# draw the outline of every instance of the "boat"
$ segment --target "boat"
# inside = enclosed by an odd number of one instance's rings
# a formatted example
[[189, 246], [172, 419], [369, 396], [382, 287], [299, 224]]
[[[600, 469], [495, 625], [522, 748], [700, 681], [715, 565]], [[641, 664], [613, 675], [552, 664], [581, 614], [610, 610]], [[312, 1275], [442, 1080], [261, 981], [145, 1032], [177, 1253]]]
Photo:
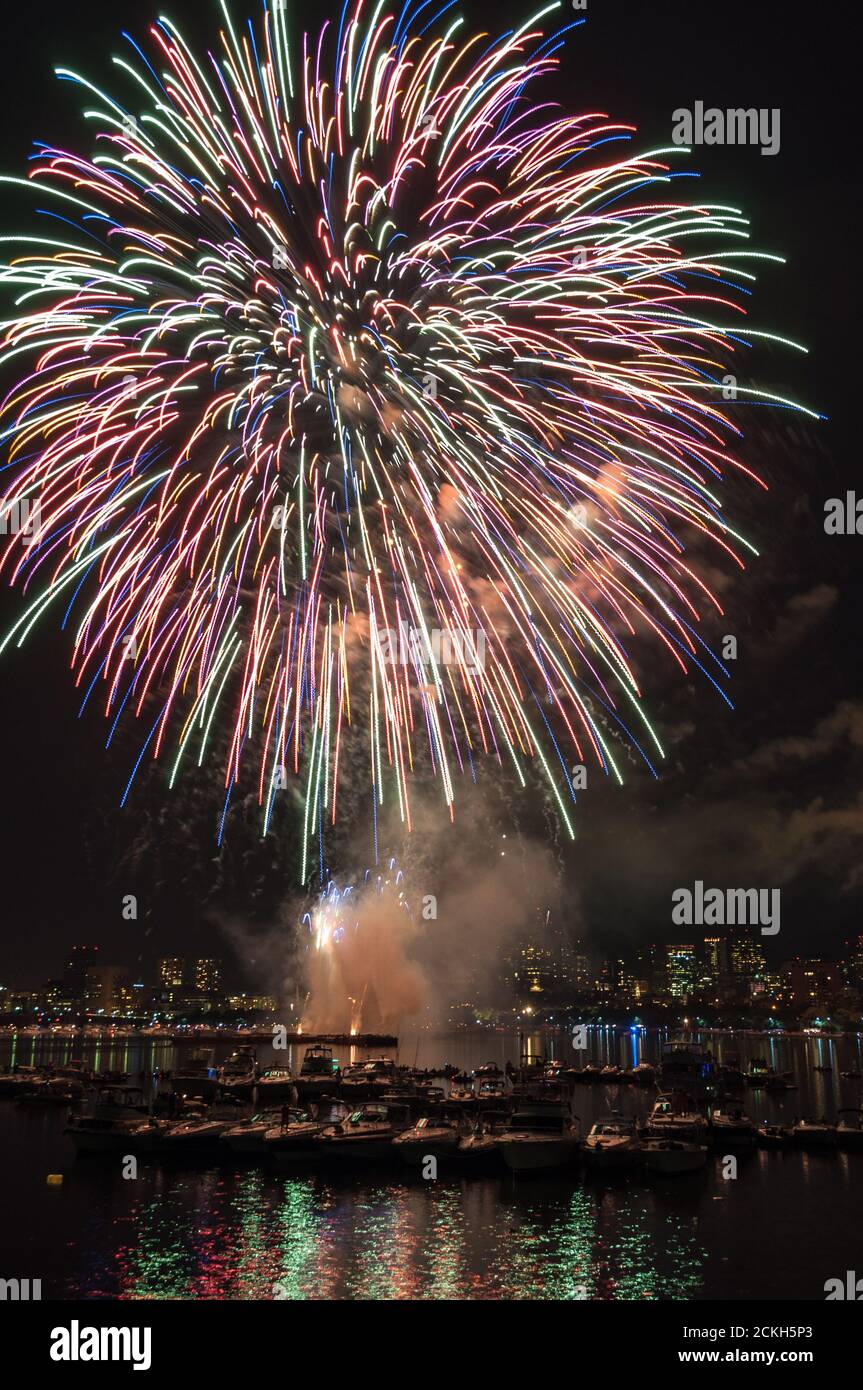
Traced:
[[480, 1080], [477, 1088], [475, 1098], [479, 1109], [492, 1108], [498, 1108], [509, 1101], [509, 1093], [506, 1083], [503, 1079], [488, 1077]]
[[37, 1068], [24, 1065], [16, 1065], [13, 1070], [5, 1072], [0, 1076], [0, 1097], [9, 1098], [17, 1098], [24, 1094], [42, 1079], [42, 1074]]
[[828, 1064], [817, 1064], [813, 1069], [815, 1072], [827, 1074], [832, 1073], [833, 1069], [832, 1065]]
[[776, 1074], [773, 1068], [768, 1064], [764, 1058], [753, 1058], [745, 1075], [745, 1084], [751, 1088], [758, 1088], [766, 1085], [775, 1078]]
[[458, 1145], [457, 1156], [460, 1162], [464, 1162], [470, 1168], [482, 1169], [500, 1161], [499, 1142], [500, 1135], [509, 1123], [510, 1114], [508, 1110], [493, 1111], [482, 1111], [468, 1134], [462, 1134]]
[[313, 1044], [306, 1049], [297, 1081], [297, 1087], [299, 1095], [319, 1094], [323, 1092], [333, 1092], [338, 1085], [340, 1077], [338, 1061], [334, 1058], [332, 1048], [323, 1044]]
[[476, 1101], [477, 1097], [470, 1082], [456, 1081], [451, 1082], [446, 1103], [458, 1106], [473, 1106]]
[[455, 1120], [442, 1117], [424, 1117], [419, 1120], [416, 1125], [395, 1136], [392, 1141], [394, 1149], [405, 1162], [412, 1165], [422, 1165], [429, 1156], [439, 1160], [452, 1157], [458, 1149], [460, 1136], [459, 1126]]
[[160, 1149], [167, 1157], [184, 1157], [218, 1152], [222, 1135], [230, 1126], [230, 1121], [226, 1119], [217, 1119], [203, 1115], [190, 1118], [164, 1121], [160, 1136], [161, 1142]]
[[802, 1147], [826, 1147], [835, 1145], [837, 1134], [836, 1126], [829, 1124], [823, 1116], [821, 1119], [803, 1118], [795, 1122], [792, 1128], [795, 1142]]
[[506, 1166], [513, 1172], [543, 1170], [568, 1166], [577, 1158], [579, 1146], [578, 1125], [564, 1100], [558, 1097], [538, 1097], [534, 1099], [520, 1098], [508, 1123], [501, 1133], [498, 1142], [500, 1153]]
[[290, 1103], [296, 1103], [297, 1097], [297, 1089], [294, 1076], [289, 1068], [275, 1066], [265, 1069], [259, 1076], [256, 1083], [258, 1100], [267, 1104], [274, 1101], [286, 1101]]
[[792, 1127], [776, 1124], [762, 1123], [757, 1126], [756, 1135], [758, 1146], [766, 1148], [785, 1149], [791, 1146], [794, 1141], [794, 1137]]
[[192, 1051], [182, 1065], [174, 1071], [171, 1081], [173, 1089], [182, 1096], [206, 1099], [214, 1099], [218, 1088], [218, 1072], [214, 1064], [214, 1049], [203, 1049], [199, 1048]]
[[634, 1084], [643, 1085], [650, 1085], [654, 1084], [656, 1075], [656, 1069], [652, 1064], [641, 1062], [636, 1065], [632, 1070], [632, 1080]]
[[84, 1096], [84, 1088], [82, 1082], [57, 1076], [38, 1079], [26, 1088], [16, 1098], [16, 1103], [21, 1106], [45, 1105], [66, 1107], [80, 1103]]
[[273, 1127], [276, 1117], [272, 1112], [262, 1112], [245, 1119], [225, 1130], [221, 1136], [221, 1141], [235, 1156], [260, 1156], [266, 1152], [265, 1135]]
[[863, 1109], [849, 1107], [838, 1110], [838, 1123], [836, 1129], [836, 1138], [840, 1147], [853, 1150], [863, 1150]]
[[488, 1062], [476, 1068], [473, 1074], [478, 1078], [498, 1078], [504, 1076], [502, 1070], [493, 1062]]
[[846, 1070], [842, 1070], [839, 1075], [846, 1080], [857, 1080], [861, 1079], [861, 1072], [855, 1068], [851, 1068]]
[[584, 1143], [584, 1157], [588, 1165], [595, 1169], [616, 1171], [633, 1167], [641, 1160], [642, 1146], [635, 1121], [617, 1115], [593, 1125]]
[[314, 1141], [323, 1157], [364, 1161], [385, 1159], [392, 1156], [392, 1140], [411, 1126], [408, 1106], [377, 1103], [370, 1103], [362, 1106], [345, 1120], [325, 1127]]
[[129, 1133], [145, 1119], [147, 1112], [142, 1089], [128, 1086], [106, 1086], [98, 1088], [90, 1111], [72, 1120], [63, 1131], [72, 1141], [77, 1156], [89, 1154], [113, 1153], [128, 1141]]
[[676, 1091], [671, 1093], [663, 1093], [658, 1096], [647, 1122], [646, 1128], [648, 1135], [655, 1137], [669, 1137], [679, 1139], [701, 1140], [704, 1136], [707, 1128], [706, 1117], [694, 1108], [691, 1097]]
[[364, 1073], [371, 1098], [382, 1097], [382, 1092], [399, 1088], [401, 1081], [398, 1069], [394, 1060], [386, 1057], [371, 1058], [364, 1064]]
[[747, 1145], [753, 1142], [755, 1135], [755, 1127], [752, 1121], [735, 1103], [721, 1103], [710, 1111], [709, 1122], [711, 1137], [716, 1144], [724, 1146], [731, 1145]]
[[648, 1138], [643, 1143], [644, 1161], [649, 1172], [665, 1175], [695, 1172], [703, 1168], [706, 1162], [708, 1150], [706, 1145], [680, 1139]]
[[337, 1123], [346, 1116], [347, 1110], [342, 1102], [324, 1099], [304, 1110], [291, 1107], [279, 1123], [267, 1130], [264, 1137], [264, 1146], [267, 1156], [278, 1165], [288, 1165], [317, 1157], [318, 1153], [315, 1142], [327, 1125]]
[[681, 1089], [694, 1095], [702, 1094], [712, 1078], [712, 1063], [700, 1045], [684, 1039], [670, 1041], [663, 1046], [660, 1062], [660, 1084], [668, 1091]]
[[229, 1055], [218, 1071], [219, 1080], [223, 1089], [233, 1094], [250, 1096], [255, 1083], [257, 1071], [257, 1057], [254, 1047], [241, 1047]]
[[738, 1054], [730, 1053], [726, 1062], [721, 1063], [718, 1067], [719, 1080], [726, 1090], [733, 1090], [742, 1089], [746, 1083], [746, 1077], [740, 1066], [740, 1060]]

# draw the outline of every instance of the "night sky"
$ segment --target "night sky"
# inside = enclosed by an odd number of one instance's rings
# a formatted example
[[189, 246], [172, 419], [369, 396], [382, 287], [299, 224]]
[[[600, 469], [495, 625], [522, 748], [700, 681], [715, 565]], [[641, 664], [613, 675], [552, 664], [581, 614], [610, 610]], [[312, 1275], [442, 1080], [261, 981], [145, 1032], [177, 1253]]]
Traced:
[[[609, 950], [670, 934], [670, 892], [699, 878], [717, 886], [782, 887], [782, 934], [770, 948], [777, 960], [799, 952], [837, 954], [844, 937], [862, 930], [863, 718], [859, 659], [862, 537], [824, 536], [824, 501], [859, 484], [858, 443], [852, 420], [859, 393], [857, 352], [847, 350], [858, 320], [859, 156], [845, 6], [796, 6], [774, 0], [716, 5], [693, 0], [589, 0], [587, 24], [570, 36], [556, 96], [571, 109], [602, 111], [639, 127], [636, 149], [669, 143], [674, 109], [694, 105], [781, 108], [781, 151], [771, 159], [752, 147], [695, 149], [687, 167], [703, 175], [696, 197], [740, 207], [751, 218], [753, 245], [788, 259], [759, 273], [750, 322], [808, 345], [810, 355], [750, 354], [753, 380], [823, 412], [828, 421], [804, 426], [782, 411], [750, 411], [743, 453], [770, 484], [770, 492], [735, 484], [727, 508], [762, 554], [743, 574], [718, 581], [727, 617], [705, 625], [704, 637], [716, 646], [726, 632], [738, 638], [729, 710], [702, 678], [685, 681], [654, 653], [643, 667], [647, 707], [669, 753], [659, 784], [632, 758], [623, 790], [593, 772], [576, 814], [577, 845], [561, 852], [569, 927]], [[286, 817], [268, 844], [259, 844], [257, 809], [240, 807], [221, 852], [214, 839], [221, 798], [217, 773], [169, 798], [159, 774], [145, 779], [124, 810], [117, 808], [138, 744], [131, 736], [104, 751], [106, 728], [96, 705], [78, 719], [79, 699], [68, 673], [69, 638], [45, 622], [24, 650], [2, 658], [5, 930], [0, 945], [0, 981], [32, 985], [58, 973], [68, 946], [77, 939], [101, 943], [104, 956], [146, 970], [160, 953], [225, 952], [221, 921], [248, 914], [265, 925], [295, 888], [296, 851]], [[159, 7], [105, 0], [49, 1], [4, 13], [2, 172], [22, 174], [32, 139], [90, 148], [81, 89], [53, 78], [55, 64], [76, 68], [110, 91], [121, 27], [139, 35]], [[191, 37], [217, 33], [217, 4], [172, 0], [168, 9]], [[491, 26], [529, 14], [528, 5], [468, 2], [464, 11]], [[25, 195], [3, 193], [3, 233], [32, 224]], [[519, 812], [522, 833], [541, 840], [545, 817], [528, 805]], [[120, 897], [134, 890], [142, 906], [137, 925], [121, 921]], [[3, 629], [19, 608], [16, 594], [0, 593]], [[328, 0], [307, 7], [320, 18]]]

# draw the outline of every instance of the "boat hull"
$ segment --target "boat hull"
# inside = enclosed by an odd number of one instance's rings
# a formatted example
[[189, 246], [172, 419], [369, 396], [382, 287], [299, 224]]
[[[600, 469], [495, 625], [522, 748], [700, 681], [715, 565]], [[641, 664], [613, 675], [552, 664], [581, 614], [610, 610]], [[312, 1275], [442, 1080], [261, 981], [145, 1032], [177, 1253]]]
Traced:
[[605, 1147], [591, 1146], [586, 1144], [583, 1151], [586, 1164], [592, 1169], [598, 1171], [624, 1171], [637, 1166], [641, 1158], [641, 1146], [627, 1148], [619, 1147]]
[[448, 1160], [458, 1152], [458, 1136], [451, 1140], [395, 1140], [393, 1146], [396, 1152], [405, 1163], [411, 1166], [422, 1166], [428, 1157], [432, 1157], [438, 1161]]
[[498, 1142], [500, 1154], [507, 1168], [513, 1172], [536, 1171], [565, 1167], [573, 1163], [577, 1157], [579, 1145], [578, 1138], [567, 1136], [549, 1138], [510, 1136], [502, 1136]]
[[707, 1150], [701, 1147], [697, 1151], [685, 1150], [645, 1150], [645, 1162], [648, 1172], [660, 1175], [676, 1175], [697, 1172], [704, 1168], [707, 1156]]

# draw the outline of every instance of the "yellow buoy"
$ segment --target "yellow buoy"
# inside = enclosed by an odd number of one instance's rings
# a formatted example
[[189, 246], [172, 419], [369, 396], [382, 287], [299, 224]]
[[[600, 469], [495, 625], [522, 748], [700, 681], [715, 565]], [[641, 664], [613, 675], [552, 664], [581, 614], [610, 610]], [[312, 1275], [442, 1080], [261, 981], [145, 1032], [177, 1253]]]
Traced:
[[63, 1175], [60, 1173], [55, 1173], [51, 1174], [48, 1174], [46, 1180], [48, 1185], [62, 1185], [63, 1181]]

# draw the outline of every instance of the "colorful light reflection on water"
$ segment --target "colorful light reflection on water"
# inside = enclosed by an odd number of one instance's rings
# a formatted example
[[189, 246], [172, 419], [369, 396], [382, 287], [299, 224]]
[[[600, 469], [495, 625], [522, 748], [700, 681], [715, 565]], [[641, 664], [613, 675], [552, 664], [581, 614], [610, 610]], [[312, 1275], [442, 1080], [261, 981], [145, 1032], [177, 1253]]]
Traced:
[[[690, 1219], [673, 1212], [657, 1213], [650, 1193], [621, 1190], [615, 1195], [547, 1180], [515, 1184], [504, 1178], [425, 1182], [370, 1177], [366, 1182], [328, 1182], [312, 1176], [273, 1177], [257, 1171], [158, 1172], [139, 1179], [123, 1214], [110, 1219], [110, 1232], [99, 1225], [106, 1256], [69, 1281], [65, 1296], [176, 1299], [591, 1299], [690, 1298], [698, 1294], [705, 1256]], [[123, 1193], [105, 1194], [107, 1208], [118, 1206]]]

